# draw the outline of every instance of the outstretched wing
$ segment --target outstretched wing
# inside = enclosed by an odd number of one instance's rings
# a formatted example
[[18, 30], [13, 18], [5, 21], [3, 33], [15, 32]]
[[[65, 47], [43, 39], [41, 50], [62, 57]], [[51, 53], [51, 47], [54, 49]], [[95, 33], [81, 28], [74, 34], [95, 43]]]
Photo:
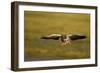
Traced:
[[86, 38], [86, 36], [78, 34], [72, 34], [74, 35], [69, 35], [69, 38], [72, 40], [84, 39]]
[[52, 39], [57, 40], [62, 36], [59, 34], [53, 34], [46, 36], [42, 36], [41, 39]]

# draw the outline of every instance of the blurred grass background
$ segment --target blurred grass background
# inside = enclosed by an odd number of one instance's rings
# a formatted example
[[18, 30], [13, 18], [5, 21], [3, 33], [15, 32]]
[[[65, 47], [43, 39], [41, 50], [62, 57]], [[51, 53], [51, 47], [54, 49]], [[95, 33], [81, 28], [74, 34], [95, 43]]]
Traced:
[[[67, 13], [51, 12], [47, 12], [31, 11], [24, 11], [24, 41], [25, 48], [24, 53], [24, 60], [26, 61], [43, 60], [47, 60], [64, 59], [79, 59], [90, 58], [90, 27], [90, 16], [89, 14], [71, 13]], [[72, 45], [61, 46], [61, 44], [58, 39], [58, 41], [52, 40], [48, 40], [40, 39], [41, 36], [49, 35], [50, 34], [55, 34], [53, 33], [60, 34], [82, 34], [87, 36], [88, 37], [84, 40], [73, 41], [72, 44]]]

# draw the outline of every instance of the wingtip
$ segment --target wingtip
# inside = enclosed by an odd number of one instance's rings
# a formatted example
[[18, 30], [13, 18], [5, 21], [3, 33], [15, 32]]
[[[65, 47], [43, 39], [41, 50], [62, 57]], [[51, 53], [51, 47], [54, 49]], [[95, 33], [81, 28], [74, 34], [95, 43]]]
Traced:
[[43, 35], [41, 38], [40, 36], [40, 39], [44, 39]]

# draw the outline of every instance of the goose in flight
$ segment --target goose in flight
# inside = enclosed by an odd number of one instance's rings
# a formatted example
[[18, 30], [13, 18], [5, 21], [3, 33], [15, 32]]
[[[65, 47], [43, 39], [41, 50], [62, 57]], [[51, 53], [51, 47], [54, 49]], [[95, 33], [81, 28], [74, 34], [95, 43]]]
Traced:
[[64, 45], [71, 44], [71, 41], [82, 39], [85, 39], [86, 37], [86, 36], [78, 34], [68, 34], [70, 35], [62, 34], [53, 34], [46, 36], [42, 36], [41, 39], [47, 39], [60, 40], [63, 46]]

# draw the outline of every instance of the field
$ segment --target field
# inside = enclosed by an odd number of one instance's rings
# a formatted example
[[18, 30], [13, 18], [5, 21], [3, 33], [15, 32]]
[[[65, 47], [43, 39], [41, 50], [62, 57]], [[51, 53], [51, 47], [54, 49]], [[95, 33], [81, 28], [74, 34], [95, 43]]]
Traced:
[[[90, 58], [90, 16], [89, 14], [65, 13], [46, 12], [30, 11], [25, 11], [24, 14], [24, 43], [25, 47], [24, 54], [24, 60], [27, 61], [45, 60], [49, 60], [64, 59], [79, 59]], [[87, 38], [83, 40], [72, 41], [71, 44], [72, 45], [61, 46], [61, 42], [60, 42], [56, 40], [48, 40], [40, 39], [42, 35], [43, 36], [51, 34], [55, 34], [53, 33], [60, 34], [82, 34], [87, 36]]]

